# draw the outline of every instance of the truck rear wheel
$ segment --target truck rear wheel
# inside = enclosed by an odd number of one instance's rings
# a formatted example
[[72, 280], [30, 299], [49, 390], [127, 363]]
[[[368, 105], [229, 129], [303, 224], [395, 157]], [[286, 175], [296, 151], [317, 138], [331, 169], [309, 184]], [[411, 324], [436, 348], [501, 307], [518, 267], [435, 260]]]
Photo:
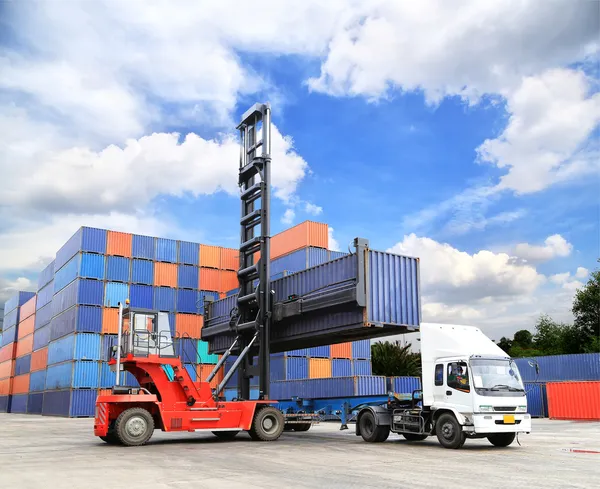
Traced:
[[429, 435], [424, 435], [409, 433], [403, 433], [402, 436], [408, 441], [421, 441], [425, 440], [428, 436]]
[[366, 411], [360, 416], [359, 423], [360, 433], [364, 441], [372, 443], [383, 442], [389, 437], [390, 427], [387, 425], [378, 425], [374, 414], [370, 411]]
[[261, 409], [257, 409], [255, 413], [251, 428], [248, 432], [251, 438], [256, 441], [274, 441], [279, 438], [284, 429], [285, 422], [283, 414], [278, 409], [269, 406]]
[[152, 416], [146, 409], [137, 407], [127, 409], [120, 414], [115, 423], [115, 433], [119, 441], [126, 446], [139, 446], [144, 444], [149, 440], [153, 433], [154, 429], [154, 421]]
[[487, 437], [491, 444], [497, 447], [506, 447], [510, 445], [514, 440], [517, 434], [513, 433], [500, 433], [496, 434], [492, 434]]
[[466, 435], [462, 432], [462, 428], [456, 419], [452, 414], [444, 413], [436, 420], [436, 434], [439, 442], [444, 448], [457, 449], [462, 447], [466, 440]]

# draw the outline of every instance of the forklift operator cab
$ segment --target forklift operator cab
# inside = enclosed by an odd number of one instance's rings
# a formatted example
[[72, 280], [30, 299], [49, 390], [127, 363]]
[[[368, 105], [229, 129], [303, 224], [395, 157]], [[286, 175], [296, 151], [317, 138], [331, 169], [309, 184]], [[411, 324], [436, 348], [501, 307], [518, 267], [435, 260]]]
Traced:
[[[175, 349], [169, 325], [168, 313], [151, 311], [148, 310], [127, 308], [123, 310], [123, 344], [120, 345], [121, 357], [125, 357], [130, 353], [136, 356], [140, 356], [157, 355], [163, 357], [175, 357]], [[116, 353], [119, 348], [119, 344], [113, 348], [113, 355], [116, 359]]]

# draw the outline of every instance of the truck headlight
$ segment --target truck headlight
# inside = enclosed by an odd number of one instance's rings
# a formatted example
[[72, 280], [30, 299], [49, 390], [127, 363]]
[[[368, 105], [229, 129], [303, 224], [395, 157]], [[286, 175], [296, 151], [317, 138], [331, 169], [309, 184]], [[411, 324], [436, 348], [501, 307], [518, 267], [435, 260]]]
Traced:
[[527, 406], [518, 406], [517, 408], [517, 412], [527, 412]]
[[493, 407], [489, 405], [480, 405], [479, 407], [479, 411], [482, 412], [491, 412], [493, 411]]

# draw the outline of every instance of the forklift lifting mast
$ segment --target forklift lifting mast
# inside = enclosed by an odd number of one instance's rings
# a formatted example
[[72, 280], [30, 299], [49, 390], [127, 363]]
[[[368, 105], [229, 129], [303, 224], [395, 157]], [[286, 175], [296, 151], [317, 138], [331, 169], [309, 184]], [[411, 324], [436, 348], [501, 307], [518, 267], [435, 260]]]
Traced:
[[[193, 381], [177, 354], [169, 326], [167, 313], [133, 308], [119, 304], [119, 326], [117, 344], [113, 351], [114, 357], [108, 362], [117, 374], [111, 394], [99, 396], [96, 403], [94, 434], [109, 444], [142, 445], [150, 439], [155, 428], [165, 431], [209, 431], [223, 439], [231, 439], [241, 431], [247, 431], [254, 440], [271, 441], [278, 439], [284, 429], [284, 415], [269, 402], [271, 312], [269, 227], [270, 219], [271, 112], [269, 104], [256, 104], [245, 113], [239, 126], [241, 141], [239, 180], [241, 203], [240, 267], [238, 273], [240, 289], [236, 311], [232, 311], [231, 327], [236, 333], [236, 339], [222, 357], [206, 380]], [[234, 350], [240, 354], [218, 388], [211, 389], [210, 382]], [[223, 401], [219, 394], [238, 369], [238, 399], [228, 402]], [[121, 371], [128, 371], [136, 378], [140, 387], [121, 386]], [[250, 378], [259, 375], [259, 400], [250, 400]], [[126, 332], [122, 324], [127, 317], [130, 327]], [[258, 365], [253, 365], [252, 358], [258, 354]], [[260, 251], [258, 263], [254, 264], [254, 255]]]

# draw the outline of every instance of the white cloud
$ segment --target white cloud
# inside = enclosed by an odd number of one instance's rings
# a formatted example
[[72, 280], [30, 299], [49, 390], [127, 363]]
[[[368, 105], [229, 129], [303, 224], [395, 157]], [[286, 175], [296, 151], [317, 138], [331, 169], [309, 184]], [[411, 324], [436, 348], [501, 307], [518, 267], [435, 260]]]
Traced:
[[314, 216], [318, 216], [319, 215], [323, 212], [323, 208], [320, 206], [313, 204], [309, 202], [305, 202], [305, 212]]
[[293, 222], [295, 218], [295, 212], [292, 208], [288, 208], [285, 212], [281, 219], [281, 222], [286, 225], [291, 225]]
[[518, 257], [529, 262], [541, 262], [551, 260], [557, 257], [565, 257], [570, 255], [573, 248], [572, 244], [558, 234], [547, 237], [543, 245], [532, 245], [528, 243], [521, 243], [516, 245], [513, 250], [512, 253]]
[[564, 272], [566, 273], [561, 273], [552, 275], [549, 277], [550, 281], [551, 281], [556, 284], [561, 285], [565, 283], [569, 280], [570, 276], [570, 272]]
[[334, 228], [330, 227], [328, 227], [328, 249], [334, 251], [341, 251], [341, 249], [339, 243], [334, 237]]
[[13, 280], [9, 280], [4, 278], [0, 276], [0, 306], [4, 306], [4, 303], [10, 298], [18, 291], [36, 291], [36, 284], [29, 279], [25, 277], [19, 277]]
[[576, 271], [575, 277], [579, 279], [583, 279], [587, 278], [589, 274], [589, 270], [587, 268], [583, 267], [578, 267]]
[[507, 94], [507, 110], [510, 116], [507, 126], [499, 137], [487, 140], [477, 149], [480, 160], [509, 170], [500, 180], [499, 188], [512, 190], [518, 193], [528, 193], [540, 191], [558, 182], [600, 170], [597, 158], [585, 153], [575, 154], [588, 139], [600, 120], [600, 92], [589, 97], [590, 85], [583, 72], [564, 69], [553, 69], [536, 76], [527, 77], [516, 90]]

